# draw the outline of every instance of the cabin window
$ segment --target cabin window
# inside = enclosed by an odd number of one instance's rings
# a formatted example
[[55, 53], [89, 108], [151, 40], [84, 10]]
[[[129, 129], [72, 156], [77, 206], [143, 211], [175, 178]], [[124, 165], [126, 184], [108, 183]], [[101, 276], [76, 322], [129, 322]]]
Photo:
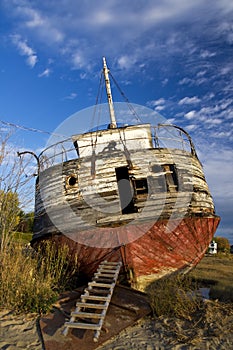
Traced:
[[145, 178], [141, 178], [143, 179], [134, 179], [134, 181], [136, 193], [138, 195], [148, 194], [148, 186], [147, 179]]
[[78, 157], [80, 156], [79, 151], [78, 142], [76, 141], [78, 140], [74, 141], [74, 146], [76, 150]]
[[161, 166], [157, 164], [153, 165], [151, 167], [152, 172], [157, 173], [164, 171], [163, 170], [162, 166]]
[[168, 165], [163, 165], [163, 168], [165, 172], [165, 176], [167, 188], [167, 191], [171, 192], [175, 192], [178, 191], [178, 180], [176, 168], [174, 164], [166, 164]]
[[169, 164], [159, 165], [155, 164], [157, 165], [152, 165], [151, 169], [153, 173], [157, 173], [157, 174], [161, 173], [161, 176], [159, 176], [153, 179], [153, 187], [155, 187], [157, 183], [158, 188], [162, 191], [174, 192], [178, 191], [178, 182], [177, 171], [175, 165], [176, 164]]
[[128, 172], [128, 167], [120, 167], [115, 169], [117, 181], [120, 200], [122, 214], [126, 214], [133, 213], [137, 210], [135, 210], [134, 201], [134, 188]]
[[151, 193], [155, 194], [156, 193], [166, 192], [167, 191], [167, 187], [166, 182], [164, 176], [148, 176], [148, 180], [149, 184], [150, 192]]

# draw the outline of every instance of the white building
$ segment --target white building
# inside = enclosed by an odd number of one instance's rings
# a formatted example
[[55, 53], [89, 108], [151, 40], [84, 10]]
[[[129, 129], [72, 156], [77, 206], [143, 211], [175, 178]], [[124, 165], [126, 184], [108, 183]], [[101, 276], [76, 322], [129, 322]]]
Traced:
[[217, 254], [217, 244], [214, 240], [209, 244], [208, 253], [211, 254]]

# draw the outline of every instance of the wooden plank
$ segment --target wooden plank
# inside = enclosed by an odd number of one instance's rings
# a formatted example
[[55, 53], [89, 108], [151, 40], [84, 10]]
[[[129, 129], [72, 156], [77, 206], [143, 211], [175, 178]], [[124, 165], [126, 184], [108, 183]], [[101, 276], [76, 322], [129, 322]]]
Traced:
[[99, 271], [99, 272], [103, 273], [101, 272], [106, 273], [110, 276], [109, 277], [113, 278], [115, 276], [116, 272], [112, 271], [111, 271], [108, 269], [101, 269], [101, 271]]
[[96, 300], [101, 301], [110, 301], [111, 298], [108, 296], [104, 296], [88, 295], [84, 295], [86, 294], [80, 296], [81, 300], [94, 300], [98, 301]]
[[96, 295], [103, 296], [107, 296], [109, 294], [109, 290], [107, 289], [100, 289], [90, 288], [92, 289], [88, 289], [87, 292], [89, 293], [93, 293], [94, 296], [94, 294]]
[[114, 274], [106, 273], [101, 273], [104, 271], [100, 271], [98, 272], [97, 272], [93, 275], [96, 277], [100, 276], [98, 277], [102, 278], [103, 276], [105, 278], [112, 279], [113, 275]]
[[107, 309], [108, 305], [106, 303], [104, 304], [99, 304], [87, 303], [77, 302], [76, 305], [77, 307], [88, 308], [99, 309], [103, 309], [103, 310]]
[[71, 316], [79, 318], [93, 318], [100, 319], [105, 317], [105, 315], [103, 314], [93, 313], [81, 312], [77, 312], [73, 311], [75, 312], [71, 312]]
[[95, 287], [106, 288], [110, 288], [114, 287], [114, 283], [109, 284], [103, 283], [94, 282], [90, 282], [89, 285]]
[[103, 266], [107, 266], [105, 267], [109, 266], [113, 266], [117, 267], [120, 266], [119, 262], [111, 262], [106, 261], [102, 262], [99, 266], [99, 267]]
[[111, 279], [109, 278], [105, 278], [101, 276], [95, 276], [93, 279], [93, 281], [98, 281], [102, 283], [107, 283], [111, 281], [114, 277], [114, 275]]
[[97, 324], [80, 323], [72, 322], [65, 322], [65, 326], [71, 328], [84, 329], [95, 330], [99, 330], [101, 329], [101, 325]]

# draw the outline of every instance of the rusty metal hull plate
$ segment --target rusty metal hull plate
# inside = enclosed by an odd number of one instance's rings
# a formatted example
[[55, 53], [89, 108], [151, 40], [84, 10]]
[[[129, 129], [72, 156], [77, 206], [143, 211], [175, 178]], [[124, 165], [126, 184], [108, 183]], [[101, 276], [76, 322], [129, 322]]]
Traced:
[[[67, 336], [62, 335], [61, 333], [64, 328], [64, 324], [69, 317], [70, 312], [74, 310], [76, 302], [78, 298], [78, 294], [68, 294], [66, 298], [59, 301], [58, 307], [54, 309], [54, 312], [42, 317], [39, 322], [45, 350], [90, 350], [95, 349], [116, 335], [124, 329], [136, 323], [141, 318], [149, 314], [151, 311], [148, 301], [145, 294], [123, 286], [118, 285], [115, 288], [114, 292], [105, 320], [98, 343], [93, 342], [93, 331], [77, 329], [70, 330]], [[77, 298], [75, 301], [73, 297]], [[81, 294], [80, 290], [79, 297]]]
[[[102, 260], [107, 259], [110, 261], [117, 261], [121, 260], [125, 266], [133, 272], [134, 278], [136, 283], [143, 277], [151, 275], [155, 279], [179, 270], [187, 270], [195, 266], [203, 257], [216, 230], [220, 220], [219, 216], [201, 217], [197, 217], [187, 217], [177, 222], [174, 220], [169, 220], [169, 230], [167, 230], [168, 226], [168, 220], [160, 220], [153, 224], [149, 230], [138, 239], [129, 243], [123, 247], [109, 248], [102, 248], [85, 246], [74, 241], [63, 235], [57, 235], [52, 238], [59, 245], [67, 244], [70, 248], [70, 251], [77, 253], [80, 266], [80, 271], [87, 276], [91, 277]], [[130, 237], [135, 230], [144, 230], [143, 225], [135, 227], [134, 225], [128, 225], [121, 227], [121, 234]]]

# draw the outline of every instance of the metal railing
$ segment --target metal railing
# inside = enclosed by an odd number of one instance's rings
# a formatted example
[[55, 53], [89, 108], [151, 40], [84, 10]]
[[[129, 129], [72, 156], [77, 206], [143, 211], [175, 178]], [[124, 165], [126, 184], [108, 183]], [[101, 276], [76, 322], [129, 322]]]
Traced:
[[[179, 127], [174, 125], [166, 124], [160, 124], [156, 126], [151, 126], [152, 143], [152, 147], [156, 149], [162, 149], [166, 148], [171, 149], [179, 149], [188, 152], [197, 157], [194, 145], [190, 136], [186, 131]], [[38, 157], [40, 165], [40, 172], [50, 167], [60, 163], [68, 161], [73, 159], [82, 158], [82, 153], [85, 147], [89, 147], [93, 145], [89, 144], [85, 146], [79, 148], [78, 154], [74, 145], [71, 137], [70, 137], [47, 147], [40, 153]], [[95, 134], [101, 132], [100, 130], [96, 131], [93, 131], [93, 139], [97, 139]], [[135, 140], [139, 138], [137, 137]]]

